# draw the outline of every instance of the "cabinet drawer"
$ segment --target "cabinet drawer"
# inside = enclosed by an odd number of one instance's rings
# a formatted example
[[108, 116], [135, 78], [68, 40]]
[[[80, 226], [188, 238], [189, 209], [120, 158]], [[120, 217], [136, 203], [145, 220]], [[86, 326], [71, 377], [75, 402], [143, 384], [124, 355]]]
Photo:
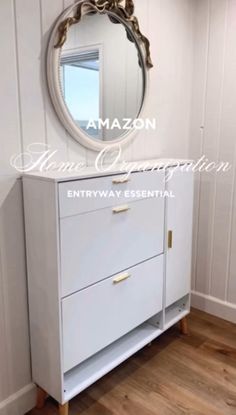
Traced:
[[[133, 173], [129, 176], [128, 180], [122, 183], [118, 183], [125, 178], [125, 174], [119, 175], [73, 181], [59, 184], [59, 211], [60, 217], [70, 216], [103, 208], [124, 203], [131, 200], [136, 200], [144, 197], [137, 195], [137, 191], [147, 191], [164, 190], [164, 171], [149, 171], [147, 172]], [[134, 194], [130, 194], [131, 190]]]
[[164, 202], [163, 198], [156, 198], [152, 199], [146, 199], [130, 203], [125, 207], [130, 209], [115, 214], [112, 207], [85, 214], [61, 219], [60, 223], [61, 233], [61, 273], [62, 295], [63, 297], [95, 283], [125, 269], [142, 262], [163, 252], [164, 214]]
[[63, 300], [62, 301], [63, 331], [64, 369], [65, 372], [77, 365], [110, 344], [154, 315], [162, 309], [163, 275], [163, 254], [132, 268], [120, 274], [109, 278], [91, 287], [85, 289]]

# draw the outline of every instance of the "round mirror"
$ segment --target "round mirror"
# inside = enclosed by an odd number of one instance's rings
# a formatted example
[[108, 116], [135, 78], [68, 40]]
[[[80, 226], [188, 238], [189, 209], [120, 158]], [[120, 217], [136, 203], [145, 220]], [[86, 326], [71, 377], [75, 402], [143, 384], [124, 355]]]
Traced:
[[[81, 14], [79, 24], [70, 23], [66, 28], [66, 36], [61, 28], [67, 18], [73, 16], [73, 12], [81, 1], [72, 6], [57, 22], [50, 41], [48, 60], [48, 75], [49, 87], [55, 108], [60, 118], [71, 135], [85, 146], [95, 150], [101, 150], [105, 145], [114, 143], [125, 142], [132, 136], [133, 128], [133, 122], [139, 117], [143, 105], [146, 88], [146, 78], [145, 61], [138, 39], [125, 19], [113, 12], [99, 13], [91, 9]], [[62, 34], [62, 45], [57, 47], [58, 32]]]

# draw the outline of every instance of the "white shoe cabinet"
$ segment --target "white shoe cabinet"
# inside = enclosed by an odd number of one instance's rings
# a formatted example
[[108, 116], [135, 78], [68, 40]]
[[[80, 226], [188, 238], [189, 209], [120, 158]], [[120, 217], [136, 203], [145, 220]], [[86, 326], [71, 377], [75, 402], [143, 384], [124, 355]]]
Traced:
[[[53, 173], [32, 173], [23, 177], [27, 256], [31, 346], [33, 380], [41, 389], [39, 400], [47, 393], [57, 400], [62, 414], [68, 414], [68, 401], [160, 335], [171, 326], [186, 317], [190, 309], [190, 286], [193, 194], [193, 174], [172, 163], [168, 170], [160, 169], [132, 173], [127, 181], [119, 171], [99, 173], [91, 169], [76, 175]], [[166, 192], [173, 197], [140, 197], [138, 191], [145, 190]], [[92, 191], [120, 191], [119, 197], [95, 197]], [[91, 191], [91, 197], [73, 197], [77, 191]], [[167, 181], [170, 169], [175, 169], [172, 179]]]

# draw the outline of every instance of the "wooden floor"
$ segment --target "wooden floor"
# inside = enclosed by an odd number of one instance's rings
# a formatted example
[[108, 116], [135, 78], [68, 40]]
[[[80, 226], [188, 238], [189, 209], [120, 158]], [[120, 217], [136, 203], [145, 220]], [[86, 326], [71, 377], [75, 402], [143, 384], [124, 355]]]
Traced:
[[[193, 309], [189, 318], [190, 335], [186, 336], [180, 336], [177, 325], [152, 343], [150, 347], [145, 348], [70, 402], [70, 415], [159, 415], [180, 415], [184, 414], [199, 415], [236, 415], [236, 325], [229, 323]], [[57, 407], [53, 400], [49, 400], [44, 410], [33, 410], [27, 415], [57, 415]]]

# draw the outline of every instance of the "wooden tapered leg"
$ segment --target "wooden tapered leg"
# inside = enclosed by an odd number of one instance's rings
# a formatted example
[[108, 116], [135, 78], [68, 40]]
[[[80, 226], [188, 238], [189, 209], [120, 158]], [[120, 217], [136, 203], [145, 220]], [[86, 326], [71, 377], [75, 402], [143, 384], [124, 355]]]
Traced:
[[188, 334], [188, 326], [187, 317], [184, 317], [180, 322], [180, 330], [181, 334], [186, 335]]
[[37, 387], [37, 397], [36, 408], [39, 409], [43, 408], [45, 404], [45, 401], [48, 395], [44, 390], [39, 387]]
[[59, 404], [59, 415], [69, 415], [69, 404], [68, 402], [64, 404], [63, 405]]

